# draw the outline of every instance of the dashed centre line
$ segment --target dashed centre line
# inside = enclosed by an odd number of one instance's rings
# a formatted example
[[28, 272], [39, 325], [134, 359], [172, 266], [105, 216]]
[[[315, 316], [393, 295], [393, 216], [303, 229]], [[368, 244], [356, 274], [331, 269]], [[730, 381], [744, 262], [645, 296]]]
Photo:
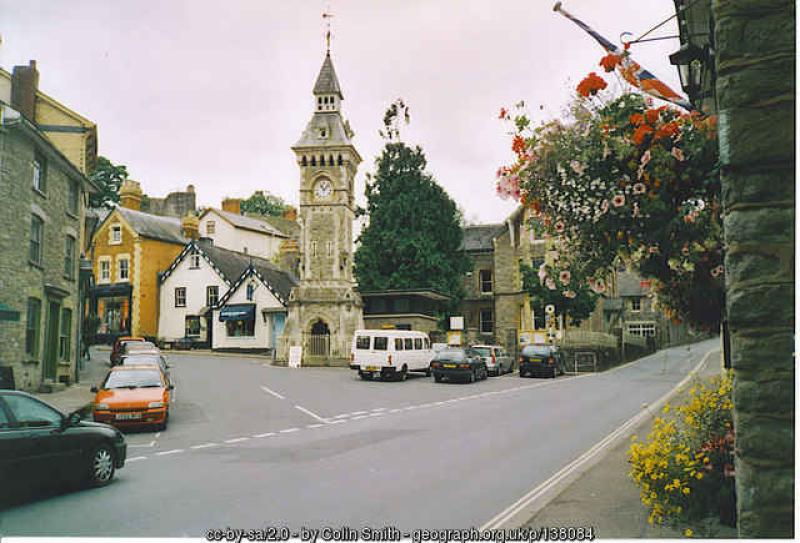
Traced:
[[278, 398], [279, 399], [284, 400], [285, 398], [284, 396], [272, 390], [267, 387], [262, 385], [260, 388], [265, 392], [274, 396]]
[[292, 428], [281, 430], [280, 429], [279, 433], [291, 433], [299, 431], [301, 429], [294, 427], [296, 428]]
[[251, 438], [247, 437], [238, 437], [240, 438], [235, 438], [227, 440], [225, 440], [225, 443], [237, 443], [249, 440]]
[[184, 452], [184, 449], [173, 449], [173, 450], [158, 452], [154, 454], [157, 456], [162, 456], [176, 454]]
[[213, 447], [218, 446], [216, 443], [203, 443], [205, 444], [195, 445], [190, 447], [190, 449], [201, 449]]
[[276, 435], [276, 433], [274, 432], [265, 432], [267, 433], [257, 434], [256, 434], [251, 437], [256, 438], [262, 438]]

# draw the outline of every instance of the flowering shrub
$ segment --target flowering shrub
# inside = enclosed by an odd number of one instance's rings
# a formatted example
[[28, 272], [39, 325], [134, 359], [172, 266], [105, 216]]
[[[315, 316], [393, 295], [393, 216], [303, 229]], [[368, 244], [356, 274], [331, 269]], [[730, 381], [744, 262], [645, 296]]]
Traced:
[[[701, 329], [710, 330], [718, 328], [724, 302], [721, 210], [715, 118], [685, 113], [667, 106], [653, 107], [650, 100], [636, 94], [624, 94], [605, 103], [601, 97], [580, 100], [573, 105], [569, 122], [556, 120], [533, 127], [520, 105], [513, 113], [502, 109], [500, 117], [513, 125], [514, 164], [498, 169], [497, 192], [503, 198], [515, 198], [538, 214], [546, 237], [553, 239], [560, 255], [541, 280], [555, 282], [565, 269], [599, 294], [620, 259], [652, 281], [661, 310], [674, 319], [682, 318]], [[579, 93], [589, 97], [601, 89], [602, 78], [593, 73], [579, 85]], [[612, 65], [615, 59], [603, 59], [603, 65]]]
[[642, 442], [635, 436], [628, 452], [628, 458], [631, 465], [630, 476], [640, 488], [641, 501], [649, 509], [648, 522], [652, 524], [671, 524], [685, 529], [685, 534], [691, 536], [695, 531], [708, 532], [707, 519], [716, 515], [725, 499], [732, 504], [734, 480], [733, 458], [734, 432], [732, 424], [731, 375], [727, 374], [691, 388], [689, 402], [674, 409], [668, 403], [663, 410], [664, 417], [657, 417], [646, 441]]

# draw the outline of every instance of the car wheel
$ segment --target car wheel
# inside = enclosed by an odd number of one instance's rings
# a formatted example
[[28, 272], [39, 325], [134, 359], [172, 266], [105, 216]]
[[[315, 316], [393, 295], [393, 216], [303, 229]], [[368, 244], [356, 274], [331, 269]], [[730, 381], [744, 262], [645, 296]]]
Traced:
[[558, 373], [558, 371], [556, 367], [554, 366], [552, 370], [551, 378], [555, 379], [557, 377]]
[[405, 381], [407, 378], [408, 374], [408, 370], [406, 365], [405, 364], [399, 373], [398, 372], [397, 380], [401, 382]]
[[488, 379], [488, 371], [484, 366], [484, 369], [482, 375], [482, 379], [484, 380]]
[[158, 426], [158, 431], [162, 431], [166, 430], [168, 424], [169, 418], [169, 410], [168, 408], [165, 414], [165, 418], [163, 422]]
[[520, 369], [519, 373], [519, 377], [522, 378], [526, 377], [525, 376], [525, 373]]
[[434, 379], [436, 383], [440, 383], [442, 380], [442, 376], [439, 374], [434, 374]]
[[468, 382], [470, 383], [474, 383], [476, 380], [476, 375], [474, 370], [472, 370], [469, 375], [468, 378]]
[[425, 371], [425, 375], [426, 377], [430, 377], [432, 373], [429, 367]]
[[92, 453], [90, 459], [88, 478], [90, 486], [97, 487], [107, 485], [113, 478], [115, 470], [114, 460], [114, 454], [112, 450], [108, 445], [102, 444], [95, 448]]

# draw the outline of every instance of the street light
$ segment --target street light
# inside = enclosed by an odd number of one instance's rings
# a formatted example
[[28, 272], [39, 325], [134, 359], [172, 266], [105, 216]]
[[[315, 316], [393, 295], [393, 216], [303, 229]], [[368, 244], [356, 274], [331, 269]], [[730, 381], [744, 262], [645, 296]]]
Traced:
[[691, 43], [684, 43], [679, 50], [669, 56], [670, 62], [678, 67], [678, 72], [682, 88], [689, 98], [693, 102], [701, 88], [703, 71], [704, 69], [705, 51], [699, 47]]

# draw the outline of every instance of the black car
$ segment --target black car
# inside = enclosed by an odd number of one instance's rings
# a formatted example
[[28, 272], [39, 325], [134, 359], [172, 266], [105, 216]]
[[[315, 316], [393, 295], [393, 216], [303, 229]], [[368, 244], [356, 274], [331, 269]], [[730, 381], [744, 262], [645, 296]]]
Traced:
[[465, 380], [471, 383], [488, 377], [488, 369], [479, 352], [470, 348], [448, 347], [437, 353], [430, 364], [430, 368], [436, 382], [440, 382], [445, 378], [449, 380], [458, 379]]
[[556, 347], [547, 345], [529, 345], [524, 347], [519, 357], [519, 371], [520, 377], [531, 376], [541, 376], [554, 378], [565, 373], [565, 362], [562, 354]]
[[25, 494], [35, 489], [53, 486], [58, 483], [84, 483], [90, 486], [104, 486], [112, 480], [116, 469], [122, 468], [126, 459], [126, 444], [123, 434], [109, 425], [86, 421], [82, 421], [78, 412], [66, 416], [55, 408], [31, 395], [20, 391], [0, 390], [0, 489], [0, 503], [12, 503], [19, 494]]

